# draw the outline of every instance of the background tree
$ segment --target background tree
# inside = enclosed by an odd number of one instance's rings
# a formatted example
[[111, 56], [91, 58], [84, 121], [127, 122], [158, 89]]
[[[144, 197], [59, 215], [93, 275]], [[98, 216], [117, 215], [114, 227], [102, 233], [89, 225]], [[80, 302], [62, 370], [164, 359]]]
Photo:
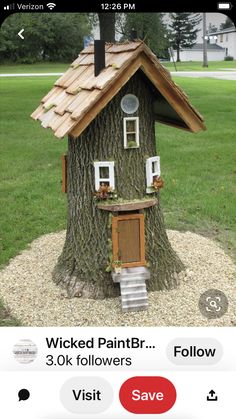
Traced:
[[169, 34], [169, 38], [171, 45], [177, 52], [177, 62], [180, 62], [180, 49], [184, 47], [191, 48], [196, 42], [197, 34], [200, 29], [196, 27], [201, 21], [202, 17], [198, 14], [186, 13], [171, 13], [170, 15], [171, 19], [171, 23], [169, 25], [170, 30]]
[[168, 42], [166, 37], [167, 33], [167, 28], [163, 21], [163, 14], [159, 13], [130, 13], [126, 14], [119, 14], [117, 17], [117, 31], [121, 34], [122, 38], [120, 39], [125, 40], [130, 39], [130, 34], [133, 29], [137, 34], [137, 38], [143, 40], [155, 54], [159, 57], [166, 57], [168, 56], [167, 52]]
[[218, 31], [218, 27], [215, 25], [211, 23], [209, 23], [207, 30], [207, 32], [208, 34]]
[[[83, 37], [90, 33], [91, 26], [88, 15], [80, 13], [76, 14], [47, 13], [43, 14], [32, 14], [16, 14], [12, 15], [5, 20], [1, 28], [0, 35], [0, 56], [1, 62], [16, 62], [33, 63], [39, 61], [71, 61], [76, 57], [83, 47]], [[24, 43], [16, 34], [16, 28], [25, 28], [25, 36]]]
[[203, 30], [202, 34], [203, 32], [203, 67], [208, 67], [208, 63], [207, 48], [208, 39], [207, 35], [206, 20], [206, 13], [203, 13], [202, 16]]
[[234, 27], [234, 23], [232, 21], [228, 16], [225, 21], [225, 22], [220, 24], [220, 30], [226, 29], [232, 27]]

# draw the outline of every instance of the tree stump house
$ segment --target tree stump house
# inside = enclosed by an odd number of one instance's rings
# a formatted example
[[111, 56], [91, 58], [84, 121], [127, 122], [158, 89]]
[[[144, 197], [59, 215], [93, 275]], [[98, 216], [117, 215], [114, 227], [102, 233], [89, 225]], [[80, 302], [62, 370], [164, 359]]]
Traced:
[[94, 43], [83, 50], [65, 73], [57, 80], [52, 89], [41, 101], [40, 105], [31, 115], [33, 119], [41, 121], [42, 128], [50, 128], [59, 139], [68, 136], [68, 154], [62, 158], [63, 168], [63, 190], [67, 191], [68, 205], [68, 219], [66, 241], [61, 255], [53, 272], [53, 281], [66, 287], [70, 296], [97, 298], [113, 297], [121, 293], [122, 307], [124, 311], [147, 309], [147, 298], [146, 279], [148, 290], [170, 289], [178, 284], [178, 274], [183, 268], [183, 264], [171, 247], [166, 234], [159, 201], [159, 190], [163, 185], [160, 169], [160, 158], [156, 152], [155, 122], [158, 122], [196, 133], [205, 129], [203, 118], [190, 103], [186, 95], [173, 81], [169, 73], [160, 63], [156, 57], [143, 42], [137, 41], [118, 44], [105, 44], [102, 40]]

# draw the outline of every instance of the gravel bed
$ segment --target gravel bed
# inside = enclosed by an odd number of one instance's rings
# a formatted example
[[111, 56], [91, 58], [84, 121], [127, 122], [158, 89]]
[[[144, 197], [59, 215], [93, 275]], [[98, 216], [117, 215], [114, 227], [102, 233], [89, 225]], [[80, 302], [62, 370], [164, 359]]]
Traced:
[[[51, 278], [51, 272], [61, 251], [65, 238], [65, 231], [45, 235], [32, 242], [31, 246], [9, 262], [8, 266], [0, 273], [0, 296], [13, 315], [19, 319], [24, 326], [236, 326], [236, 268], [231, 260], [215, 242], [199, 235], [188, 232], [168, 231], [168, 235], [173, 247], [180, 256], [186, 267], [186, 276], [182, 275], [180, 286], [174, 290], [149, 293], [149, 310], [133, 313], [122, 313], [119, 298], [98, 301], [78, 298], [68, 299], [64, 290], [54, 284]], [[227, 313], [219, 319], [209, 320], [202, 316], [198, 309], [198, 301], [201, 293], [213, 287], [224, 292], [229, 300], [229, 308]]]

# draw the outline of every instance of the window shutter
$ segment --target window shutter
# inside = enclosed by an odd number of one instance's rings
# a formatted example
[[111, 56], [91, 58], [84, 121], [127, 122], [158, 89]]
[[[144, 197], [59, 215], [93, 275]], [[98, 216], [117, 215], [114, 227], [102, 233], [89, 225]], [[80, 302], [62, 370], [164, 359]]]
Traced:
[[147, 188], [146, 189], [146, 193], [153, 193], [152, 189], [153, 178], [156, 176], [160, 176], [161, 173], [160, 168], [160, 157], [158, 156], [153, 156], [155, 157], [148, 158], [146, 161], [146, 184]]

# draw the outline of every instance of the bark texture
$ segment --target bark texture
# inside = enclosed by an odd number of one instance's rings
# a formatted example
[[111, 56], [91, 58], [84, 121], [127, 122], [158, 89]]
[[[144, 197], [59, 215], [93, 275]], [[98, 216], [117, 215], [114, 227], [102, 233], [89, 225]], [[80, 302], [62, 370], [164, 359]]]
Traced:
[[[146, 184], [145, 163], [147, 158], [156, 155], [155, 134], [155, 122], [153, 112], [153, 95], [149, 87], [140, 74], [136, 73], [82, 134], [77, 140], [68, 138], [68, 184], [67, 188], [68, 204], [68, 220], [66, 240], [62, 253], [53, 272], [53, 278], [55, 282], [66, 287], [70, 296], [83, 296], [97, 299], [117, 296], [119, 292], [119, 285], [113, 283], [110, 273], [105, 272], [110, 257], [112, 253], [111, 232], [111, 213], [97, 209], [93, 194], [95, 190], [94, 171], [94, 161], [115, 161], [115, 185], [118, 197], [129, 200], [144, 198], [146, 194]], [[144, 210], [145, 218], [146, 257], [151, 274], [151, 278], [147, 285], [149, 290], [171, 289], [177, 285], [177, 273], [183, 269], [183, 264], [172, 249], [167, 237], [160, 204]], [[139, 99], [140, 105], [134, 116], [139, 116], [140, 132], [140, 149], [124, 149], [123, 142], [123, 117], [130, 116], [123, 113], [120, 106], [121, 98], [128, 93], [134, 93]]]

